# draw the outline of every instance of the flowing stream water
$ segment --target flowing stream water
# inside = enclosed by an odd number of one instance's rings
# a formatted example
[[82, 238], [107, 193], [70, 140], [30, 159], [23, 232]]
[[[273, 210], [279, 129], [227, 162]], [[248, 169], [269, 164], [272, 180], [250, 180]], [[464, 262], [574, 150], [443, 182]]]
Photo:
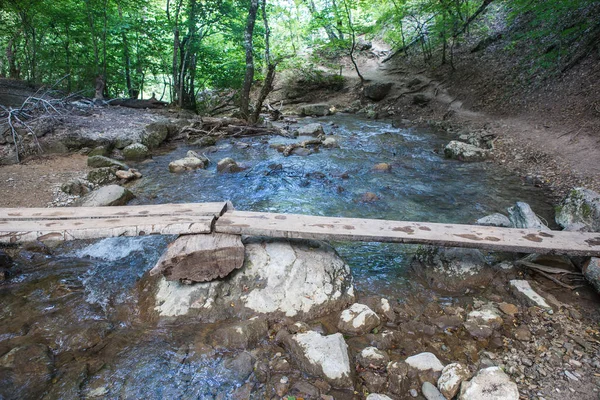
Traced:
[[[173, 237], [106, 238], [100, 241], [67, 243], [53, 250], [52, 256], [24, 250], [17, 263], [18, 274], [0, 288], [0, 398], [149, 398], [227, 398], [229, 392], [245, 380], [245, 360], [232, 353], [214, 354], [206, 351], [204, 328], [192, 322], [188, 324], [146, 323], [140, 316], [140, 309], [148, 307], [135, 284], [155, 263]], [[131, 204], [150, 204], [231, 200], [238, 210], [453, 223], [472, 223], [478, 218], [494, 212], [503, 212], [517, 201], [525, 201], [542, 217], [551, 222], [554, 210], [542, 190], [522, 183], [520, 179], [490, 163], [464, 163], [443, 158], [442, 148], [451, 138], [447, 135], [429, 131], [394, 128], [389, 122], [364, 120], [352, 116], [339, 115], [310, 121], [323, 123], [327, 134], [338, 136], [340, 148], [323, 149], [311, 155], [285, 157], [269, 145], [296, 140], [279, 137], [266, 137], [220, 140], [207, 156], [213, 161], [208, 169], [182, 174], [169, 174], [168, 163], [197, 148], [184, 145], [136, 166], [145, 176], [130, 188], [138, 196]], [[412, 289], [409, 262], [416, 246], [368, 243], [334, 243], [336, 249], [352, 268], [358, 291], [364, 294], [384, 293], [396, 299]], [[248, 168], [242, 172], [229, 174], [216, 173], [216, 161], [229, 156]], [[11, 364], [10, 353], [34, 360], [44, 374]], [[372, 169], [377, 163], [389, 163], [392, 171], [380, 172]], [[361, 197], [368, 192], [376, 194], [378, 201], [364, 202]]]

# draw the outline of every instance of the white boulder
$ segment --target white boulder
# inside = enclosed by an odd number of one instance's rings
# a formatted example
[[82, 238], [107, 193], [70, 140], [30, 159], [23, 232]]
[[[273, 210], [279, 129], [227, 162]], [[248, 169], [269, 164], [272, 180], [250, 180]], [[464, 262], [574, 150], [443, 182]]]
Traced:
[[379, 325], [381, 321], [377, 314], [367, 306], [363, 304], [356, 303], [342, 312], [338, 324], [338, 329], [345, 334], [358, 335], [366, 334]]
[[459, 400], [519, 400], [519, 395], [517, 385], [509, 379], [511, 378], [498, 367], [491, 367], [480, 370], [473, 379], [462, 383]]

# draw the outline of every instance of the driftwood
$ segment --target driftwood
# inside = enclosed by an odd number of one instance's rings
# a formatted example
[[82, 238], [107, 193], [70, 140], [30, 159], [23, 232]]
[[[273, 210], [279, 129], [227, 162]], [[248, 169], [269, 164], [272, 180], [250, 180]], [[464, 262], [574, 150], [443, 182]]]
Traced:
[[190, 125], [182, 129], [181, 133], [190, 136], [204, 136], [227, 137], [242, 137], [268, 135], [276, 135], [289, 136], [288, 132], [278, 128], [249, 125], [246, 121], [235, 118], [225, 118], [203, 117], [200, 121], [196, 121]]
[[539, 264], [522, 260], [516, 261], [516, 265], [528, 268], [534, 270], [535, 272], [548, 279], [560, 286], [570, 290], [574, 290], [583, 286], [581, 285], [574, 286], [564, 283], [561, 280], [551, 275], [558, 275], [562, 276], [571, 275], [578, 277], [584, 276], [581, 272], [568, 270]]

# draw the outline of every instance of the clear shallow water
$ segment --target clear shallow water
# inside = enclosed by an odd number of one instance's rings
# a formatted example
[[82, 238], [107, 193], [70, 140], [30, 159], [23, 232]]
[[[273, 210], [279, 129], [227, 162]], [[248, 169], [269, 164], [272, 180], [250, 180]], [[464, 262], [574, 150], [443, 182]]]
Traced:
[[[352, 116], [335, 116], [320, 121], [326, 124], [332, 122], [340, 127], [326, 126], [327, 133], [339, 136], [341, 149], [325, 149], [306, 157], [295, 156], [285, 157], [268, 146], [274, 143], [285, 143], [293, 140], [277, 137], [219, 141], [217, 152], [206, 154], [213, 161], [207, 170], [178, 174], [168, 173], [168, 164], [195, 147], [183, 146], [137, 166], [145, 176], [131, 188], [138, 197], [132, 204], [199, 202], [231, 200], [239, 210], [282, 212], [320, 215], [439, 222], [469, 223], [489, 213], [502, 212], [517, 201], [526, 201], [544, 218], [552, 220], [552, 209], [541, 189], [522, 185], [520, 180], [487, 163], [462, 163], [445, 159], [437, 153], [451, 138], [429, 132], [396, 129], [386, 122], [360, 120]], [[227, 397], [245, 378], [229, 368], [233, 355], [202, 356], [203, 328], [195, 325], [157, 326], [143, 322], [139, 313], [141, 299], [136, 286], [138, 280], [160, 257], [171, 237], [108, 238], [94, 242], [70, 242], [56, 249], [52, 256], [33, 255], [19, 266], [23, 273], [0, 288], [0, 355], [23, 343], [44, 343], [54, 355], [55, 382], [45, 398], [74, 398], [95, 393], [105, 398], [190, 398], [211, 399], [219, 393]], [[352, 268], [358, 289], [364, 293], [381, 293], [394, 299], [415, 288], [407, 265], [415, 247], [392, 244], [364, 243], [334, 243], [335, 247]], [[233, 174], [217, 174], [216, 161], [229, 156], [249, 167], [244, 172]], [[20, 392], [8, 384], [0, 370], [0, 397], [32, 397], [31, 381]], [[359, 200], [365, 192], [374, 192], [380, 200], [368, 204]], [[390, 173], [373, 171], [373, 165], [384, 162], [393, 165]]]
[[[496, 212], [506, 213], [506, 209], [517, 201], [527, 201], [536, 213], [549, 221], [553, 221], [553, 210], [542, 189], [522, 184], [520, 179], [490, 163], [465, 163], [444, 158], [442, 148], [452, 139], [449, 135], [423, 130], [395, 129], [389, 122], [365, 120], [344, 114], [330, 117], [304, 120], [300, 123], [319, 122], [324, 124], [326, 133], [339, 137], [340, 149], [324, 149], [308, 156], [284, 156], [268, 145], [296, 141], [280, 137], [222, 140], [216, 146], [218, 151], [206, 154], [212, 162], [208, 169], [182, 174], [169, 174], [168, 163], [184, 156], [188, 150], [199, 150], [191, 146], [183, 146], [171, 153], [156, 157], [151, 162], [137, 165], [144, 176], [132, 189], [138, 196], [134, 204], [223, 201], [230, 199], [238, 210], [261, 211], [318, 215], [447, 223], [472, 223], [480, 217]], [[353, 269], [359, 289], [370, 292], [404, 290], [410, 277], [404, 273], [415, 247], [403, 245], [370, 243], [339, 243], [336, 248]], [[217, 174], [216, 163], [229, 156], [249, 169], [233, 174]], [[379, 163], [389, 163], [392, 167], [391, 172], [377, 172], [372, 167]], [[380, 200], [374, 202], [363, 202], [360, 197], [367, 192], [375, 193]]]

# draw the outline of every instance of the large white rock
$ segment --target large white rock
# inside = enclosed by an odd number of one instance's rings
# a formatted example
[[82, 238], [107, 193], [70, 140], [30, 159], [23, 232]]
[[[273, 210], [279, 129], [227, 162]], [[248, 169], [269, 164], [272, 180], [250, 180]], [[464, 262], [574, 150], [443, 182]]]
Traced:
[[300, 368], [306, 373], [323, 378], [335, 388], [346, 389], [351, 389], [353, 386], [352, 375], [348, 353], [348, 347], [341, 333], [337, 333], [332, 335], [323, 336], [313, 330], [308, 332], [297, 334], [289, 337], [285, 343], [288, 350], [297, 362]]
[[338, 329], [342, 332], [347, 334], [358, 335], [366, 334], [379, 325], [381, 321], [377, 314], [367, 306], [363, 304], [356, 303], [342, 312], [338, 324]]
[[125, 188], [118, 185], [107, 185], [100, 188], [89, 193], [77, 202], [77, 206], [88, 207], [115, 206], [124, 205], [135, 197], [132, 192]]
[[448, 399], [452, 399], [458, 392], [463, 381], [468, 380], [471, 376], [469, 369], [464, 365], [457, 363], [452, 363], [445, 366], [439, 379], [438, 380], [438, 388], [443, 395]]
[[545, 300], [541, 295], [534, 291], [528, 281], [524, 280], [511, 280], [510, 283], [513, 293], [527, 304], [531, 306], [537, 306], [544, 309], [551, 310], [552, 308]]
[[153, 305], [154, 312], [160, 316], [169, 317], [188, 315], [208, 322], [232, 318], [249, 318], [257, 314], [267, 314], [271, 317], [291, 317], [308, 320], [342, 309], [354, 299], [353, 282], [350, 269], [330, 246], [322, 242], [306, 241], [271, 240], [251, 239], [245, 244], [245, 257], [244, 266], [224, 279], [210, 282], [187, 285], [161, 278], [148, 282], [149, 287], [144, 293], [154, 294], [154, 298], [150, 300]]
[[516, 383], [512, 382], [507, 374], [497, 367], [491, 367], [480, 370], [477, 374], [471, 381], [467, 381], [462, 383], [459, 400], [519, 400], [519, 393]]

